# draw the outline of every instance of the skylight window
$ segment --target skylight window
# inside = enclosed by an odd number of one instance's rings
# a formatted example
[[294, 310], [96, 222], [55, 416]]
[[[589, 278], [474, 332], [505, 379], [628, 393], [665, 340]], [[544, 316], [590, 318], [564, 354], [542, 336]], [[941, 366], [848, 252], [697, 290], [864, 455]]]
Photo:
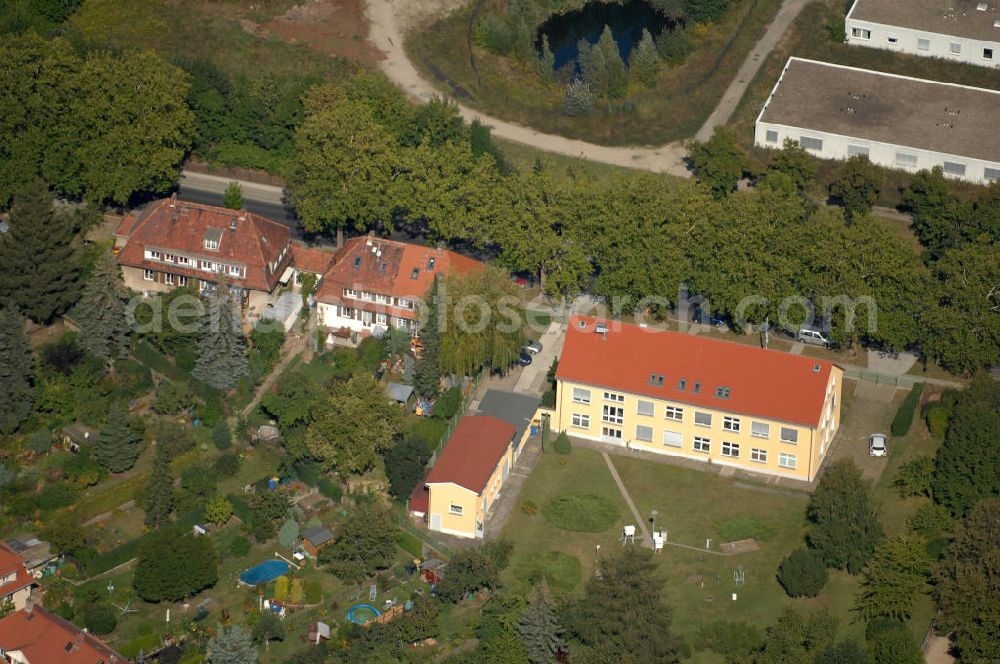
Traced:
[[360, 255], [355, 257], [354, 262], [354, 268], [356, 269], [360, 267], [362, 259]]
[[416, 280], [419, 276], [419, 271], [420, 271], [418, 267], [414, 267], [411, 273], [411, 277], [410, 278]]

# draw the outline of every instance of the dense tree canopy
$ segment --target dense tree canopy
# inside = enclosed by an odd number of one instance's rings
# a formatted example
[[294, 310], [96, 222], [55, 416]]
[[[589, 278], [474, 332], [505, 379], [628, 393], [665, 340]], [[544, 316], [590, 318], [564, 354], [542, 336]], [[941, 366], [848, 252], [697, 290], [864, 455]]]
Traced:
[[943, 445], [939, 448], [935, 462], [935, 470], [931, 483], [934, 499], [955, 514], [962, 514], [983, 498], [1000, 494], [1000, 384], [984, 376], [973, 382], [969, 388], [958, 395]]
[[48, 323], [68, 309], [79, 295], [77, 251], [75, 247], [73, 222], [70, 216], [53, 208], [53, 197], [45, 183], [37, 179], [31, 180], [18, 191], [10, 215], [10, 231], [0, 234], [0, 305], [15, 309], [38, 323]]
[[134, 581], [134, 589], [144, 600], [152, 602], [180, 600], [215, 584], [218, 579], [218, 559], [211, 538], [195, 536], [189, 532], [177, 532], [175, 528], [160, 528], [142, 541], [139, 549]]
[[1000, 641], [1000, 604], [996, 601], [1000, 593], [1000, 497], [990, 497], [979, 502], [957, 528], [942, 561], [935, 571], [935, 594], [942, 612], [939, 621], [943, 628], [953, 630], [953, 639], [962, 661], [987, 661], [996, 656], [997, 645]]
[[860, 572], [882, 537], [882, 529], [877, 517], [875, 505], [872, 497], [870, 484], [864, 481], [856, 465], [850, 459], [831, 462], [821, 478], [819, 484], [810, 501], [807, 512], [812, 525], [808, 537], [809, 544], [820, 551], [829, 567], [844, 569], [853, 574]]
[[0, 308], [0, 434], [9, 435], [31, 414], [35, 399], [34, 380], [34, 360], [24, 332], [24, 322], [20, 315], [10, 309]]
[[324, 467], [345, 476], [363, 473], [375, 463], [379, 454], [391, 447], [400, 425], [401, 413], [399, 407], [385, 395], [383, 387], [370, 376], [362, 374], [333, 386], [327, 402], [309, 427], [307, 434], [307, 445], [313, 456], [323, 463]]
[[0, 79], [0, 134], [9, 138], [0, 145], [0, 205], [6, 204], [17, 187], [38, 176], [45, 178], [61, 194], [101, 202], [126, 203], [136, 191], [162, 192], [175, 183], [179, 164], [190, 145], [193, 128], [192, 115], [185, 101], [188, 88], [187, 75], [151, 51], [126, 51], [116, 54], [94, 50], [80, 57], [64, 39], [44, 40], [32, 32], [21, 36], [0, 38], [0, 60], [5, 63]]

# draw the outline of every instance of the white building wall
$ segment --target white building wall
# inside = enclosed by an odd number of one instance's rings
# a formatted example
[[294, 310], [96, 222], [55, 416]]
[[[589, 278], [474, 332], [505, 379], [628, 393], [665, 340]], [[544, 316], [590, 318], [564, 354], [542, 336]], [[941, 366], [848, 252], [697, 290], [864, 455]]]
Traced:
[[[978, 184], [988, 184], [991, 180], [1000, 179], [1000, 161], [989, 161], [909, 147], [784, 125], [765, 122], [758, 118], [755, 127], [755, 145], [762, 147], [780, 149], [785, 139], [793, 139], [818, 158], [845, 160], [867, 147], [869, 160], [873, 163], [886, 167], [911, 172], [931, 169], [936, 166], [945, 167], [945, 163], [963, 165], [965, 169], [964, 175], [959, 175], [949, 167], [945, 171], [945, 176]], [[811, 149], [803, 138], [822, 140], [822, 149]], [[914, 159], [899, 159], [903, 156], [910, 156]]]
[[[985, 67], [1000, 68], [1000, 41], [984, 41], [964, 38], [894, 26], [889, 26], [851, 18], [850, 13], [845, 21], [846, 42], [849, 44], [894, 51], [925, 57], [936, 57]], [[953, 52], [953, 46], [958, 49], [958, 53]]]

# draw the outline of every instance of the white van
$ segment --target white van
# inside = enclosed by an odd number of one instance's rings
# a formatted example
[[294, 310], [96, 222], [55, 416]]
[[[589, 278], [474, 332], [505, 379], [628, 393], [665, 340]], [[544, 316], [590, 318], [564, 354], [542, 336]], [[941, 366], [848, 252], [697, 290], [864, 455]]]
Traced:
[[821, 331], [810, 328], [801, 328], [796, 335], [796, 340], [800, 342], [826, 347], [827, 347], [831, 344]]

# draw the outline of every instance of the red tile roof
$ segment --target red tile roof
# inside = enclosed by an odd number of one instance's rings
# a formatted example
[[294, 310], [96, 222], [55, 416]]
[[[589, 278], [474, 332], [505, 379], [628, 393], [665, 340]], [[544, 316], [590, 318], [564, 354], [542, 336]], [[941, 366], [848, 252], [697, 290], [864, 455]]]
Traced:
[[[557, 370], [557, 379], [623, 392], [814, 427], [820, 421], [830, 374], [834, 365], [825, 361], [682, 333], [645, 329], [615, 321], [601, 321], [609, 328], [606, 336], [595, 332], [596, 318], [575, 315], [571, 320]], [[650, 384], [651, 375], [664, 376], [663, 386]], [[716, 389], [728, 387], [728, 398], [716, 397]], [[685, 390], [680, 389], [680, 380], [686, 381]], [[700, 384], [698, 393], [694, 392], [696, 384]]]
[[0, 542], [0, 578], [5, 577], [13, 573], [16, 574], [12, 580], [0, 586], [0, 598], [4, 597], [24, 588], [32, 586], [35, 582], [33, 577], [27, 570], [24, 557], [14, 551], [4, 542]]
[[424, 480], [420, 480], [416, 485], [412, 491], [409, 500], [409, 508], [411, 512], [416, 512], [426, 514], [429, 507], [429, 493]]
[[[285, 268], [292, 263], [291, 251], [287, 251], [291, 237], [289, 229], [281, 223], [246, 212], [177, 200], [173, 197], [150, 203], [144, 210], [128, 215], [120, 224], [114, 235], [128, 239], [118, 255], [119, 264], [172, 273], [202, 279], [215, 280], [219, 277], [214, 273], [160, 261], [146, 260], [144, 250], [148, 248], [234, 265], [246, 266], [245, 278], [230, 277], [235, 285], [259, 291], [272, 291]], [[210, 229], [220, 235], [218, 251], [204, 248], [204, 240]], [[280, 259], [274, 270], [269, 266]]]
[[36, 605], [31, 611], [24, 609], [13, 612], [0, 620], [0, 649], [7, 651], [20, 651], [33, 664], [126, 664], [127, 660], [107, 646], [103, 641], [81, 630], [74, 625]]
[[293, 259], [293, 263], [297, 270], [309, 272], [319, 275], [323, 275], [330, 266], [335, 256], [334, 252], [315, 248], [310, 248], [298, 243], [293, 243], [291, 247]]
[[513, 426], [495, 417], [486, 415], [464, 416], [455, 429], [425, 480], [425, 484], [444, 483], [454, 483], [478, 494], [482, 492], [516, 433]]
[[[334, 262], [325, 275], [317, 295], [317, 301], [335, 305], [345, 300], [354, 306], [375, 310], [377, 304], [343, 297], [344, 288], [410, 299], [423, 298], [430, 289], [436, 274], [465, 274], [485, 270], [485, 264], [452, 251], [366, 236], [349, 239], [336, 254]], [[415, 318], [415, 311], [391, 308], [383, 305], [378, 310], [402, 317]]]

